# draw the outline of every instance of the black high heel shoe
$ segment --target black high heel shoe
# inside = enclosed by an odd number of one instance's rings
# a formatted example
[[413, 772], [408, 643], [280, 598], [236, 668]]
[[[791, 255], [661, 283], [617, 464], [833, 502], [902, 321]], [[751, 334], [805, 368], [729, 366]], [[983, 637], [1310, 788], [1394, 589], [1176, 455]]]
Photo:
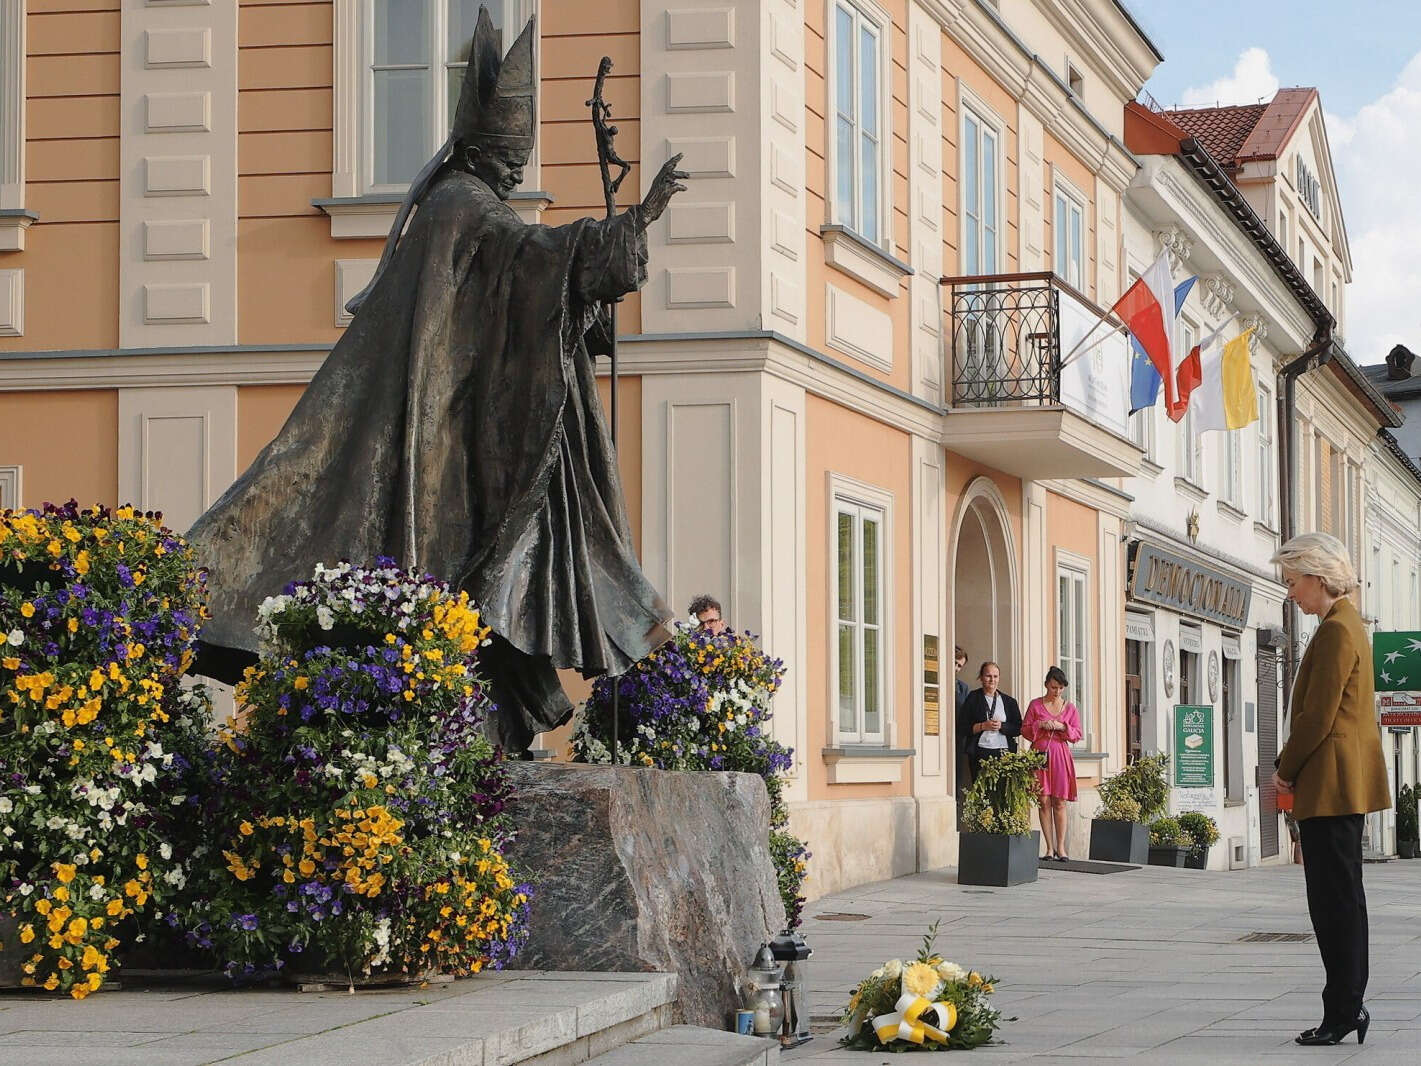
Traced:
[[1363, 1045], [1370, 1022], [1370, 1015], [1364, 1006], [1352, 1021], [1320, 1026], [1314, 1029], [1305, 1030], [1295, 1038], [1295, 1043], [1305, 1046], [1330, 1046], [1338, 1044], [1354, 1030], [1357, 1034], [1357, 1043]]

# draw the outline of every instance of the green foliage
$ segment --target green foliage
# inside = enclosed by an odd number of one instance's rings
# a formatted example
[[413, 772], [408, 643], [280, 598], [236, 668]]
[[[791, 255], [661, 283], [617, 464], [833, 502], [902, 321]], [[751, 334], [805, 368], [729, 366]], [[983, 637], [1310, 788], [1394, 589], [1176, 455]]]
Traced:
[[964, 831], [1010, 835], [1022, 835], [1030, 832], [1030, 810], [1042, 800], [1038, 773], [1046, 764], [1045, 754], [1034, 751], [1017, 753], [1008, 752], [999, 757], [982, 760], [978, 775], [963, 803], [962, 822]]
[[1396, 811], [1396, 831], [1398, 841], [1409, 841], [1416, 842], [1418, 838], [1418, 791], [1407, 785], [1403, 785], [1398, 796]]
[[1122, 791], [1115, 791], [1107, 798], [1098, 811], [1096, 817], [1102, 820], [1136, 822], [1141, 821], [1141, 812], [1139, 803], [1134, 797]]
[[1187, 812], [1177, 817], [1180, 828], [1190, 837], [1190, 852], [1202, 853], [1219, 840], [1220, 836], [1217, 825], [1211, 817], [1201, 812]]
[[1149, 824], [1150, 844], [1155, 847], [1192, 847], [1193, 843], [1192, 837], [1182, 829], [1179, 821], [1175, 817], [1159, 817]]
[[[1162, 753], [1142, 757], [1126, 766], [1102, 783], [1099, 790], [1103, 810], [1121, 811], [1129, 808], [1121, 802], [1127, 795], [1139, 805], [1139, 814], [1137, 819], [1148, 822], [1164, 813], [1168, 796], [1167, 768], [1169, 756]], [[1102, 814], [1098, 817], [1118, 817]]]

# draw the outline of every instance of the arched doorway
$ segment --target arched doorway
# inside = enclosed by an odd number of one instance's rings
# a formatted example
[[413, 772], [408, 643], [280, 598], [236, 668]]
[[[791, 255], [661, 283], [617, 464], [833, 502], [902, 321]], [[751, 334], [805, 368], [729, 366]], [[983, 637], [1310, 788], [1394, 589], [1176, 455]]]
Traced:
[[[960, 499], [954, 519], [949, 560], [949, 614], [953, 623], [954, 644], [961, 647], [969, 659], [961, 677], [974, 689], [978, 666], [987, 659], [999, 663], [1002, 690], [1020, 698], [1023, 694], [1018, 647], [1019, 619], [1017, 555], [1005, 500], [994, 481], [981, 475], [970, 483]], [[962, 780], [961, 758], [957, 760], [958, 781]], [[954, 748], [961, 755], [960, 737]]]

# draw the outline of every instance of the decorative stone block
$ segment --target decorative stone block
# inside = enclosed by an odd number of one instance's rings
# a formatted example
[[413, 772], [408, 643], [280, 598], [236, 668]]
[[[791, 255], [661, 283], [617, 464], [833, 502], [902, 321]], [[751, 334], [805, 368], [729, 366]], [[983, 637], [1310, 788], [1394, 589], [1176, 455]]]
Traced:
[[520, 834], [508, 857], [536, 887], [529, 942], [514, 964], [527, 969], [595, 971], [663, 971], [679, 974], [676, 1018], [691, 1024], [723, 1028], [739, 1001], [738, 989], [759, 945], [784, 925], [784, 914], [767, 845], [769, 804], [763, 782], [756, 775], [516, 762], [509, 767], [515, 792], [510, 808]]

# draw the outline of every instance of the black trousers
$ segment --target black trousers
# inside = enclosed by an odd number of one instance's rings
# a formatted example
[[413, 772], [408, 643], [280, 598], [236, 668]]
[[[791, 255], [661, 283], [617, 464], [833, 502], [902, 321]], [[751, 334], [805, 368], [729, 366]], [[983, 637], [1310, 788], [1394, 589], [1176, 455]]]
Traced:
[[1299, 821], [1309, 912], [1327, 978], [1322, 995], [1324, 1008], [1323, 1024], [1343, 1023], [1354, 1019], [1362, 1006], [1368, 975], [1368, 917], [1363, 884], [1361, 842], [1363, 818], [1361, 814], [1307, 818]]

